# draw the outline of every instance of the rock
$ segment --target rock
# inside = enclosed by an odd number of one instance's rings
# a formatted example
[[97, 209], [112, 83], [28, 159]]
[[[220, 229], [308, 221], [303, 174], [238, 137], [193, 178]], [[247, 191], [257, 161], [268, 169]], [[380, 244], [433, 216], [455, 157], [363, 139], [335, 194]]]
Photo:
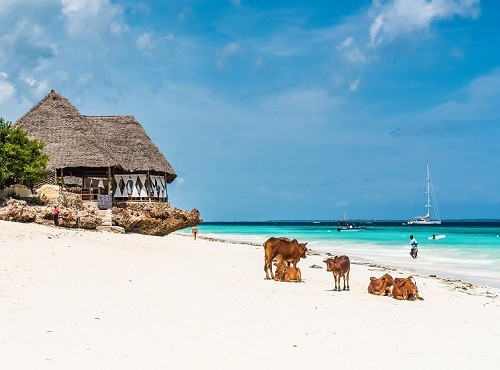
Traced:
[[23, 200], [9, 199], [5, 201], [5, 206], [0, 209], [0, 219], [8, 221], [27, 222], [35, 222], [38, 214], [36, 207], [32, 207], [28, 206], [27, 202]]
[[[34, 222], [40, 224], [53, 225], [52, 210], [54, 204], [59, 204], [61, 211], [59, 217], [59, 226], [68, 228], [99, 229], [103, 230], [103, 219], [99, 216], [97, 204], [93, 202], [82, 202], [78, 195], [67, 192], [59, 192], [58, 187], [47, 187], [41, 191], [45, 205], [36, 205], [36, 202], [27, 202], [23, 200], [9, 199], [0, 202], [0, 220], [23, 222]], [[163, 236], [175, 231], [200, 224], [202, 221], [198, 210], [186, 211], [173, 207], [166, 203], [159, 203], [121, 202], [115, 204], [112, 210], [112, 226], [107, 226], [106, 231], [121, 232], [122, 228], [126, 232], [131, 232], [149, 235]]]
[[97, 231], [101, 231], [108, 232], [125, 234], [125, 230], [123, 227], [117, 226], [111, 226], [99, 225], [101, 226], [97, 226], [96, 229]]
[[150, 235], [164, 236], [170, 233], [187, 227], [191, 227], [201, 223], [199, 211], [196, 208], [189, 212], [173, 207], [166, 203], [149, 203], [126, 202], [122, 203], [116, 203], [113, 208], [113, 225], [118, 225], [124, 227], [127, 232], [133, 232]]
[[3, 189], [0, 189], [0, 197], [6, 197], [23, 198], [27, 198], [32, 197], [33, 194], [32, 194], [31, 190], [24, 185], [18, 184], [14, 184], [10, 186]]
[[54, 205], [58, 203], [59, 191], [60, 186], [54, 185], [49, 185], [47, 184], [42, 186], [38, 189], [36, 189], [36, 193], [39, 198], [46, 204]]

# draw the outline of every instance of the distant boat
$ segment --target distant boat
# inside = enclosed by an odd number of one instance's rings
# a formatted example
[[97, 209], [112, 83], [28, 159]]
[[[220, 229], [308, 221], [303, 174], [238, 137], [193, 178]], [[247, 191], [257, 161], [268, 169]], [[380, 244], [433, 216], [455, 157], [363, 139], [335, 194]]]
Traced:
[[[441, 225], [441, 221], [439, 215], [439, 213], [435, 196], [430, 176], [429, 165], [427, 161], [426, 171], [425, 190], [426, 199], [426, 203], [424, 206], [426, 210], [426, 214], [423, 216], [417, 216], [411, 220], [410, 220], [405, 224], [410, 225]], [[431, 216], [431, 209], [434, 205], [435, 210], [436, 218], [432, 219]]]
[[353, 224], [349, 224], [345, 226], [339, 226], [337, 229], [337, 231], [342, 232], [350, 232], [361, 231], [366, 230], [366, 228]]
[[350, 222], [346, 220], [346, 214], [344, 214], [344, 220], [338, 222], [339, 226], [337, 229], [337, 231], [349, 231], [349, 232], [366, 230], [366, 228], [365, 227], [361, 227], [354, 223]]

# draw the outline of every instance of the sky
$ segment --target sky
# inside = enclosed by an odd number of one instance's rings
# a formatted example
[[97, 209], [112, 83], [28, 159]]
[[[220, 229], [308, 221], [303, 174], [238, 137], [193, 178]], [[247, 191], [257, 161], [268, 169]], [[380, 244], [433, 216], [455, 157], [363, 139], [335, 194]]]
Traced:
[[461, 0], [310, 0], [306, 1], [186, 0], [3, 0], [0, 9], [0, 116], [13, 123], [53, 89], [70, 101], [84, 115], [134, 115], [179, 175], [169, 188], [170, 204], [184, 210], [199, 209], [203, 221], [328, 220], [347, 219], [406, 220], [424, 212], [423, 202], [418, 200], [428, 160], [441, 219], [500, 219], [500, 1]]

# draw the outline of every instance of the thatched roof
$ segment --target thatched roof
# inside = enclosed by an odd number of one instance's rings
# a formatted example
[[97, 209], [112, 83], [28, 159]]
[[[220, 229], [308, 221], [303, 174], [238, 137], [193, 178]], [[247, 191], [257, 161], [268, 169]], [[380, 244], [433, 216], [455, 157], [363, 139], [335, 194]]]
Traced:
[[50, 155], [49, 169], [64, 168], [86, 167], [93, 168], [114, 166], [128, 172], [151, 171], [166, 172], [168, 182], [172, 182], [177, 175], [162, 153], [149, 137], [142, 127], [133, 116], [84, 116], [66, 99], [53, 90], [18, 120], [14, 125], [22, 125], [30, 137], [42, 140], [45, 144], [45, 151]]

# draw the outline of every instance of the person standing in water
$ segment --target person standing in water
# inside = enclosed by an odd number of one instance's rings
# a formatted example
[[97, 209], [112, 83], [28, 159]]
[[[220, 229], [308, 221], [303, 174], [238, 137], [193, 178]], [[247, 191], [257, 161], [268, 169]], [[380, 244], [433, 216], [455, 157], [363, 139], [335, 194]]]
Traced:
[[410, 235], [410, 245], [411, 249], [410, 254], [415, 260], [417, 258], [418, 250], [418, 243], [416, 239], [415, 239], [413, 235]]

